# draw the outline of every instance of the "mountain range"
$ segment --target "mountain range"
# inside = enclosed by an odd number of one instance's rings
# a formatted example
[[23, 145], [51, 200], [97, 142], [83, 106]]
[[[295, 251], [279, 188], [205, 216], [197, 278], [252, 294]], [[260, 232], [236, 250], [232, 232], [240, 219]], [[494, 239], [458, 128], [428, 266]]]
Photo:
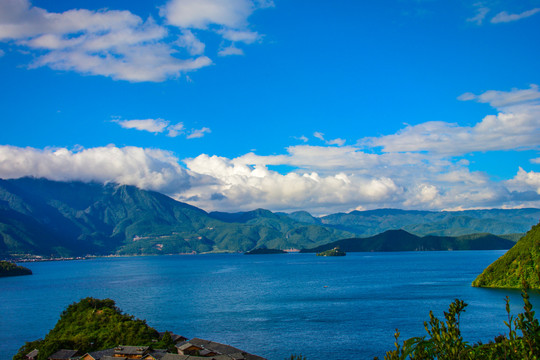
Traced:
[[540, 219], [540, 209], [494, 210], [478, 210], [462, 212], [436, 212], [387, 209], [335, 214], [316, 218], [307, 212], [277, 213], [262, 209], [239, 213], [209, 212], [175, 200], [157, 192], [141, 190], [133, 186], [76, 182], [62, 182], [31, 178], [0, 180], [0, 256], [5, 258], [29, 254], [49, 257], [120, 254], [166, 254], [216, 252], [243, 252], [262, 247], [271, 249], [312, 248], [343, 239], [371, 236], [391, 229], [403, 229], [418, 236], [433, 235], [452, 236], [479, 233], [509, 234], [525, 232]]

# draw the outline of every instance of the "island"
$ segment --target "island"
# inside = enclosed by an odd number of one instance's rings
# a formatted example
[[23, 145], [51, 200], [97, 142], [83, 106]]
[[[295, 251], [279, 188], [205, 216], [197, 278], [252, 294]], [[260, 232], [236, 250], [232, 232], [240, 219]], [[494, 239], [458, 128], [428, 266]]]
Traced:
[[252, 255], [271, 254], [287, 254], [287, 252], [283, 250], [277, 249], [258, 248], [244, 253], [246, 255]]
[[32, 275], [32, 271], [26, 267], [20, 266], [8, 261], [0, 261], [0, 277], [16, 276], [25, 275]]
[[340, 250], [339, 247], [335, 247], [335, 248], [324, 251], [316, 254], [318, 256], [346, 256], [346, 253]]

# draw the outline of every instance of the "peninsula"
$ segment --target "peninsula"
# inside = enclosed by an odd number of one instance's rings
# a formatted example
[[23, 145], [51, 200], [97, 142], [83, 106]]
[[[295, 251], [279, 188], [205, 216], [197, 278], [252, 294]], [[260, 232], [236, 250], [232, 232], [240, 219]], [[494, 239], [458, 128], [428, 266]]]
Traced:
[[26, 267], [20, 266], [8, 261], [0, 261], [0, 277], [16, 276], [25, 275], [32, 275], [32, 271]]

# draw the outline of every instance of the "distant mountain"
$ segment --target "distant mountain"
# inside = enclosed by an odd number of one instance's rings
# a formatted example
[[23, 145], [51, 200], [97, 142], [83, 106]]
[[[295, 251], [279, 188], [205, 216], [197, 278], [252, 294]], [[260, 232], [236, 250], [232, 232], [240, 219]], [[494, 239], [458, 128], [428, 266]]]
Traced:
[[[23, 178], [11, 180], [0, 180], [0, 259], [29, 254], [50, 257], [119, 254], [166, 254], [214, 252], [242, 252], [264, 247], [269, 249], [312, 248], [342, 239], [371, 236], [393, 229], [403, 229], [416, 235], [462, 235], [476, 233], [506, 234], [506, 239], [516, 239], [540, 219], [540, 209], [492, 210], [481, 210], [458, 212], [437, 212], [388, 209], [335, 214], [317, 218], [304, 211], [290, 213], [276, 213], [263, 209], [234, 213], [215, 212], [209, 213], [196, 207], [177, 201], [157, 192], [141, 190], [132, 186], [75, 182], [59, 182], [42, 179]], [[439, 247], [453, 249], [452, 240], [446, 240]], [[420, 242], [412, 250], [426, 244]], [[370, 250], [378, 248], [372, 244]]]
[[110, 254], [164, 254], [202, 252], [242, 252], [263, 246], [276, 249], [311, 247], [353, 235], [352, 233], [329, 227], [311, 225], [296, 221], [285, 215], [278, 215], [265, 210], [236, 214], [210, 214], [193, 206], [179, 202], [159, 193], [141, 190], [132, 186], [75, 182], [56, 182], [43, 179], [22, 178], [14, 180], [0, 180], [0, 257], [7, 257], [19, 254], [31, 254], [45, 256], [77, 256], [89, 254], [101, 255]]
[[402, 229], [420, 236], [428, 235], [449, 236], [456, 236], [477, 233], [489, 233], [499, 235], [507, 234], [524, 233], [540, 220], [540, 209], [501, 209], [454, 211], [445, 211], [439, 212], [390, 209], [378, 209], [380, 210], [357, 211], [327, 215], [320, 218], [321, 224], [358, 234], [358, 236], [365, 237], [375, 235], [391, 229]]
[[345, 252], [377, 252], [400, 251], [432, 251], [455, 250], [477, 250], [510, 249], [514, 244], [514, 242], [491, 234], [477, 234], [454, 237], [427, 236], [421, 237], [411, 234], [403, 230], [389, 230], [380, 234], [366, 238], [354, 238], [344, 239], [310, 249], [305, 249], [301, 252], [313, 252], [317, 253], [332, 249], [336, 247]]
[[507, 252], [500, 258], [486, 268], [474, 281], [472, 285], [476, 287], [517, 288], [521, 288], [525, 280], [530, 288], [540, 289], [540, 224], [537, 224]]

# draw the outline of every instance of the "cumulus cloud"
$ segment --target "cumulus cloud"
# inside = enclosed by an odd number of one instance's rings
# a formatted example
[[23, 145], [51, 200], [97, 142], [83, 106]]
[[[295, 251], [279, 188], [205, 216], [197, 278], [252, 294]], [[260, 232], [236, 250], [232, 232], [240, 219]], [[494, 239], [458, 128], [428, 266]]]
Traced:
[[[180, 160], [168, 151], [130, 147], [119, 148], [112, 146], [78, 150], [21, 148], [10, 146], [0, 146], [0, 177], [7, 178], [26, 176], [47, 177], [56, 180], [76, 180], [124, 183], [159, 191], [206, 210], [239, 211], [262, 207], [277, 211], [307, 210], [315, 214], [385, 207], [420, 209], [449, 209], [540, 206], [540, 173], [517, 167], [515, 177], [505, 181], [496, 181], [487, 173], [471, 170], [469, 161], [461, 156], [469, 152], [529, 148], [538, 149], [540, 122], [538, 87], [532, 86], [526, 90], [490, 91], [477, 95], [471, 93], [461, 96], [461, 100], [471, 100], [488, 103], [497, 108], [498, 114], [488, 116], [471, 126], [461, 126], [457, 123], [429, 122], [409, 126], [395, 134], [361, 140], [355, 145], [330, 146], [322, 133], [317, 133], [326, 144], [319, 146], [303, 145], [289, 146], [282, 154], [262, 156], [252, 152], [233, 158], [205, 154]], [[125, 124], [144, 131], [167, 133], [172, 136], [175, 132], [185, 134], [189, 138], [197, 138], [211, 131], [207, 128], [186, 130], [182, 123], [171, 125], [165, 120], [160, 119], [146, 122], [127, 120]], [[382, 146], [383, 152], [377, 152], [369, 146]], [[538, 163], [539, 159], [531, 159], [532, 164]]]
[[528, 10], [523, 12], [519, 14], [509, 14], [509, 13], [505, 11], [501, 12], [496, 15], [491, 19], [491, 23], [497, 23], [510, 22], [520, 20], [531, 16], [539, 12], [540, 12], [540, 8], [533, 8], [535, 9]]
[[538, 141], [540, 137], [540, 93], [537, 85], [532, 85], [529, 89], [520, 90], [516, 89], [507, 92], [501, 91], [488, 91], [478, 95], [467, 93], [460, 96], [459, 100], [474, 100], [484, 103], [488, 103], [499, 111], [497, 115], [489, 115], [473, 126], [461, 126], [456, 123], [439, 122], [434, 121], [406, 127], [395, 134], [376, 138], [368, 138], [361, 141], [364, 145], [380, 147], [386, 152], [410, 152], [425, 151], [448, 155], [462, 155], [470, 152], [519, 149], [537, 149], [540, 145]]
[[190, 177], [185, 169], [179, 165], [178, 160], [172, 153], [163, 150], [132, 147], [119, 148], [112, 145], [87, 149], [71, 150], [64, 148], [52, 148], [43, 150], [32, 148], [22, 148], [4, 145], [0, 147], [0, 177], [6, 179], [26, 176], [41, 177], [59, 181], [70, 181], [75, 180], [88, 182], [93, 181], [105, 183], [111, 182], [132, 185], [145, 189], [155, 190], [167, 193], [178, 192], [189, 187]]
[[519, 170], [515, 177], [507, 182], [510, 189], [515, 190], [522, 192], [529, 190], [533, 191], [540, 195], [540, 173], [532, 171], [528, 172], [523, 169], [519, 166]]
[[[236, 43], [250, 44], [261, 38], [258, 33], [247, 29], [249, 15], [258, 8], [262, 8], [269, 4], [242, 0], [170, 0], [160, 11], [170, 26], [161, 25], [151, 17], [145, 20], [128, 11], [108, 10], [93, 11], [82, 9], [74, 9], [59, 13], [54, 13], [32, 5], [28, 0], [5, 0], [0, 3], [0, 41], [12, 42], [36, 55], [30, 67], [47, 66], [56, 70], [73, 71], [85, 74], [106, 76], [114, 79], [135, 82], [149, 81], [160, 82], [213, 64], [210, 58], [204, 55], [205, 44], [193, 33], [192, 29], [205, 29], [221, 36], [224, 40]], [[221, 49], [220, 55], [233, 54], [234, 46], [227, 50]]]

